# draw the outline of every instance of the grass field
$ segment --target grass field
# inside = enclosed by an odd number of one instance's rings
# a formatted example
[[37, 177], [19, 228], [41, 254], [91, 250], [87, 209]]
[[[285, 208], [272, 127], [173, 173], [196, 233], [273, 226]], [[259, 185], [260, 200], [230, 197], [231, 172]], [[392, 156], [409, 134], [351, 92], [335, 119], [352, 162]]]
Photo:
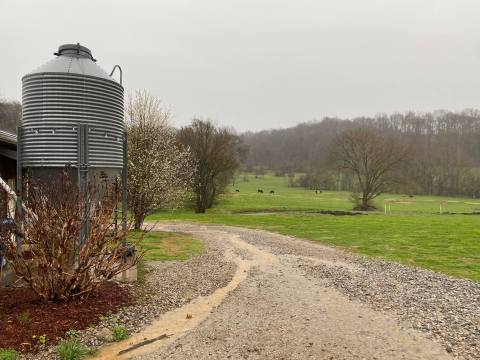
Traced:
[[144, 252], [142, 257], [138, 264], [137, 280], [142, 285], [146, 280], [146, 276], [150, 270], [146, 267], [146, 262], [151, 261], [184, 261], [189, 259], [194, 256], [201, 254], [203, 250], [203, 244], [198, 240], [185, 234], [159, 231], [149, 231], [147, 234], [142, 231], [132, 231], [129, 235], [129, 240], [133, 243], [138, 243], [139, 250]]
[[[299, 188], [288, 188], [286, 178], [267, 175], [260, 179], [250, 174], [245, 182], [242, 176], [238, 177], [234, 186], [230, 187], [229, 192], [220, 199], [219, 204], [205, 214], [197, 214], [187, 211], [166, 212], [153, 215], [148, 220], [186, 220], [260, 228], [341, 247], [370, 256], [375, 256], [404, 263], [423, 267], [455, 276], [480, 280], [480, 216], [459, 214], [480, 211], [480, 200], [473, 199], [424, 196], [413, 196], [385, 194], [378, 198], [376, 202], [381, 211], [366, 215], [344, 216], [323, 215], [314, 212], [321, 210], [349, 210], [353, 207], [349, 200], [349, 194], [345, 192], [333, 192], [325, 191], [320, 194]], [[264, 194], [257, 193], [257, 189], [262, 189]], [[269, 194], [270, 190], [274, 190], [276, 194]], [[388, 210], [385, 215], [385, 204]]]
[[[143, 259], [147, 261], [151, 260], [160, 261], [174, 260], [183, 261], [199, 254], [202, 252], [202, 243], [198, 240], [194, 239], [187, 235], [179, 233], [174, 233], [158, 231], [151, 231], [146, 233], [140, 243], [140, 250], [145, 252]], [[141, 237], [142, 233], [141, 231], [135, 231], [130, 234], [130, 240], [136, 241]]]

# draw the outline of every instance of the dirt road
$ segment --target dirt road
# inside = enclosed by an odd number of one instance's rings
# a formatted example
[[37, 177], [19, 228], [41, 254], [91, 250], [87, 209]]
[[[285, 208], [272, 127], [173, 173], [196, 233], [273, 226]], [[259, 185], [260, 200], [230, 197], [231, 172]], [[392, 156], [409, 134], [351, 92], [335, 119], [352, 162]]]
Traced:
[[381, 261], [368, 259], [306, 241], [261, 231], [224, 227], [172, 223], [157, 225], [160, 230], [188, 232], [212, 246], [223, 247], [228, 260], [236, 263], [237, 271], [228, 285], [208, 296], [199, 298], [181, 308], [165, 314], [146, 332], [139, 335], [138, 339], [148, 339], [163, 332], [168, 336], [143, 347], [142, 351], [134, 351], [126, 358], [147, 359], [430, 359], [477, 358], [480, 318], [475, 301], [479, 300], [480, 288], [478, 283], [455, 279], [425, 271]]

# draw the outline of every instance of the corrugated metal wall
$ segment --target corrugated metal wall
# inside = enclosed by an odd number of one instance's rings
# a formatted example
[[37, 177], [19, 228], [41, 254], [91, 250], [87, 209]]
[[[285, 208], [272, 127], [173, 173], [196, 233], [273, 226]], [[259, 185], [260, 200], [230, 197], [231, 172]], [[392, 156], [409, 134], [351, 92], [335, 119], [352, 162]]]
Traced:
[[88, 124], [88, 132], [89, 166], [94, 167], [119, 168], [123, 167], [123, 134], [124, 130], [123, 95], [123, 87], [116, 82], [91, 76], [67, 73], [34, 73], [23, 77], [23, 130], [22, 145], [23, 167], [61, 167], [68, 164], [73, 165], [77, 164], [78, 123]]

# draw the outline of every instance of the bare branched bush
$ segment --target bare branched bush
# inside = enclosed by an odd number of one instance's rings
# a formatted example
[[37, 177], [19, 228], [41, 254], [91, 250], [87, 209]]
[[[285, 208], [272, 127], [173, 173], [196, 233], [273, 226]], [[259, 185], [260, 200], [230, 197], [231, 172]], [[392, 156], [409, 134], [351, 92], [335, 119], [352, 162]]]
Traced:
[[[13, 271], [44, 301], [61, 301], [88, 294], [105, 281], [126, 270], [135, 264], [137, 260], [136, 254], [128, 262], [124, 260], [130, 247], [122, 243], [122, 234], [113, 232], [112, 216], [119, 197], [113, 185], [103, 180], [91, 180], [84, 191], [80, 191], [77, 185], [72, 179], [71, 169], [65, 168], [56, 181], [50, 182], [27, 181], [27, 205], [37, 217], [26, 217], [21, 230], [18, 223], [3, 229], [0, 240], [3, 244], [6, 257]], [[14, 234], [23, 231], [23, 242], [22, 251], [18, 252]]]

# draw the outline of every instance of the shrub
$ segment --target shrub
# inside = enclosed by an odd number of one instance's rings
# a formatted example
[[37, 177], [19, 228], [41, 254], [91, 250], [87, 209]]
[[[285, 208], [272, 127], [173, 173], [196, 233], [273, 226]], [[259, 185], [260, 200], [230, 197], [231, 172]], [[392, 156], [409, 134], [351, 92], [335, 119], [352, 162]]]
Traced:
[[47, 341], [47, 337], [44, 333], [44, 335], [38, 335], [40, 336], [34, 335], [32, 336], [32, 340], [37, 342], [42, 345], [45, 345]]
[[73, 339], [78, 338], [80, 336], [80, 332], [78, 330], [72, 329], [70, 330], [68, 330], [65, 334], [68, 338]]
[[[125, 262], [124, 259], [129, 249], [122, 241], [122, 233], [113, 231], [112, 216], [119, 199], [119, 194], [114, 185], [104, 180], [91, 179], [82, 192], [73, 180], [73, 172], [67, 166], [56, 179], [46, 183], [26, 179], [26, 184], [28, 197], [24, 199], [30, 210], [23, 222], [24, 242], [26, 250], [18, 254], [16, 241], [12, 234], [19, 231], [20, 226], [1, 232], [0, 241], [6, 249], [6, 257], [16, 275], [23, 279], [38, 296], [46, 301], [58, 301], [67, 300], [73, 297], [86, 295], [107, 280], [137, 263], [135, 253], [133, 261]], [[86, 232], [82, 232], [87, 218]]]
[[99, 317], [99, 320], [103, 322], [108, 322], [112, 321], [112, 316], [108, 314], [104, 315], [100, 315]]
[[55, 349], [56, 354], [63, 360], [77, 360], [81, 359], [87, 355], [91, 353], [91, 351], [89, 348], [75, 340], [64, 340], [57, 345]]
[[118, 325], [114, 325], [114, 326], [112, 329], [113, 340], [116, 341], [120, 341], [125, 339], [128, 338], [128, 332], [125, 327]]
[[28, 312], [22, 312], [18, 317], [18, 322], [19, 320], [20, 324], [24, 326], [30, 323], [31, 319], [30, 320], [30, 316]]
[[20, 353], [13, 349], [12, 349], [0, 349], [0, 360], [15, 360], [19, 357]]

